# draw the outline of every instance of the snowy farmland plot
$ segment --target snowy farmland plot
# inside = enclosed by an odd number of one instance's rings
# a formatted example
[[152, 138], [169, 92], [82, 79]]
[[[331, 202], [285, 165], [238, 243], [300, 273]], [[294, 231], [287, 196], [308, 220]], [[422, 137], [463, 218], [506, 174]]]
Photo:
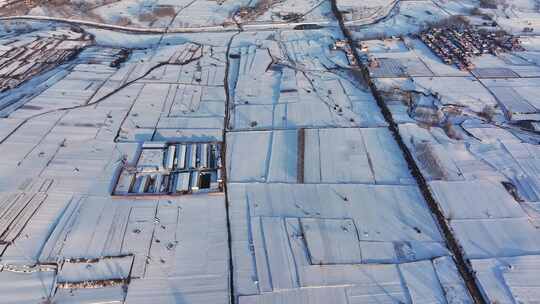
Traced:
[[540, 301], [540, 70], [539, 5], [533, 1], [415, 0], [204, 0], [182, 1], [157, 0], [73, 1], [0, 0], [0, 303], [19, 304], [73, 303], [98, 304], [304, 304], [435, 303], [439, 304], [536, 303]]
[[[246, 35], [240, 35], [242, 47], [235, 48], [231, 54], [230, 93], [234, 101], [231, 116], [231, 127], [236, 130], [277, 129], [292, 129], [315, 126], [328, 127], [384, 126], [385, 122], [368, 88], [358, 82], [348, 69], [354, 61], [347, 52], [334, 46], [344, 39], [331, 31], [320, 31], [301, 33], [294, 31], [284, 31], [277, 34], [267, 35], [260, 46], [255, 45], [257, 41]], [[268, 86], [255, 86], [260, 82], [268, 83]], [[340, 72], [328, 72], [337, 68]]]

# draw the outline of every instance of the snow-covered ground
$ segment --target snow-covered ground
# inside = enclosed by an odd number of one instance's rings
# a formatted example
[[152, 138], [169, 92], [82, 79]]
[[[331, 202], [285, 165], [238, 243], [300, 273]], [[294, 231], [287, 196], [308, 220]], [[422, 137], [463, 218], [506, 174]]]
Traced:
[[328, 22], [334, 20], [331, 10], [331, 5], [329, 1], [322, 0], [259, 0], [255, 1], [243, 0], [228, 1], [220, 0], [183, 0], [179, 1], [161, 0], [115, 0], [111, 1], [95, 0], [87, 0], [83, 1], [71, 0], [61, 2], [46, 2], [35, 3], [31, 1], [17, 0], [1, 0], [0, 5], [0, 17], [17, 16], [43, 16], [60, 18], [84, 20], [106, 24], [139, 28], [158, 28], [162, 29], [210, 27], [215, 26], [233, 26], [237, 23], [252, 24], [261, 23], [265, 24], [297, 22]]
[[[537, 303], [540, 298], [540, 106], [538, 99], [540, 48], [534, 21], [539, 15], [533, 1], [522, 0], [494, 9], [471, 0], [265, 1], [234, 0], [77, 2], [47, 3], [0, 1], [0, 16], [28, 15], [55, 17], [66, 21], [16, 19], [0, 21], [0, 79], [6, 84], [0, 99], [0, 303], [189, 303], [193, 304], [332, 303]], [[444, 24], [460, 13], [484, 30], [506, 30], [520, 35], [521, 49], [472, 56], [469, 69], [446, 64], [415, 33], [432, 23]], [[163, 183], [170, 192], [154, 189]]]
[[406, 38], [401, 39], [367, 41], [362, 43], [363, 52], [371, 63], [370, 74], [376, 87], [398, 125], [400, 135], [428, 183], [430, 191], [443, 213], [474, 272], [484, 296], [491, 302], [509, 303], [515, 301], [528, 302], [538, 298], [534, 267], [540, 253], [539, 208], [540, 189], [539, 152], [540, 138], [537, 127], [540, 111], [534, 96], [538, 95], [536, 53], [534, 38], [524, 38], [524, 50], [496, 55], [486, 54], [473, 59], [474, 68], [469, 71], [460, 71], [454, 66], [446, 65], [432, 55], [426, 56], [421, 42]]
[[287, 31], [264, 34], [241, 33], [233, 39], [229, 75], [229, 94], [234, 102], [229, 123], [231, 129], [226, 135], [227, 150], [228, 194], [231, 230], [233, 292], [241, 303], [345, 303], [434, 301], [442, 303], [453, 300], [468, 303], [472, 301], [448, 249], [444, 238], [373, 96], [364, 82], [348, 69], [357, 69], [354, 57], [350, 57], [350, 49], [338, 47], [344, 36], [329, 30], [314, 30], [309, 32]]

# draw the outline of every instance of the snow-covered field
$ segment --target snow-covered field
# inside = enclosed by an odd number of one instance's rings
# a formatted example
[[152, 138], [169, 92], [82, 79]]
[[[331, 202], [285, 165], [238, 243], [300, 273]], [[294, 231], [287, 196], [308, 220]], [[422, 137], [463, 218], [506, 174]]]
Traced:
[[528, 302], [538, 300], [535, 266], [540, 252], [539, 209], [540, 187], [538, 122], [540, 109], [534, 96], [538, 96], [538, 74], [536, 41], [534, 36], [521, 37], [523, 50], [495, 54], [486, 54], [472, 58], [473, 68], [468, 71], [459, 70], [454, 66], [445, 64], [414, 38], [362, 41], [361, 48], [366, 57], [373, 82], [398, 125], [400, 136], [412, 154], [444, 216], [463, 251], [464, 256], [469, 259], [484, 297], [493, 303]]
[[221, 26], [233, 26], [239, 23], [249, 24], [266, 23], [310, 22], [320, 22], [327, 23], [333, 19], [330, 2], [323, 0], [259, 0], [255, 1], [243, 0], [183, 0], [179, 1], [161, 0], [86, 0], [82, 1], [74, 0], [69, 0], [58, 2], [47, 1], [1, 0], [0, 5], [0, 17], [17, 16], [42, 16], [83, 20], [107, 24], [139, 28], [191, 28]]
[[[540, 105], [538, 101], [540, 80], [540, 45], [534, 22], [540, 15], [533, 1], [521, 0], [491, 8], [472, 0], [265, 1], [219, 0], [171, 1], [0, 2], [0, 17], [24, 15], [26, 19], [0, 19], [0, 303], [145, 303], [236, 304], [477, 303], [537, 303], [540, 299]], [[474, 30], [506, 30], [519, 36], [519, 47], [468, 54], [471, 65], [462, 68], [442, 61], [449, 45], [431, 46], [416, 33], [435, 23], [442, 27], [453, 24], [460, 13]], [[452, 54], [471, 48], [459, 39]], [[32, 15], [59, 19], [31, 19]]]

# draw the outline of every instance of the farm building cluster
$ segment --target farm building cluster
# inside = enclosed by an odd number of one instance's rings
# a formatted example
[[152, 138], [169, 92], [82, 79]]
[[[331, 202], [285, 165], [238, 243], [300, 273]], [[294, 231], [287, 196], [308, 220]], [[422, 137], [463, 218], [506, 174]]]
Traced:
[[75, 58], [80, 50], [92, 43], [92, 37], [86, 33], [70, 29], [62, 29], [55, 31], [49, 31], [33, 34], [23, 35], [13, 34], [0, 37], [0, 93], [19, 86], [22, 83], [38, 75], [49, 71], [62, 64]]
[[200, 191], [218, 191], [223, 188], [221, 157], [221, 144], [217, 143], [158, 143], [147, 142], [143, 145], [137, 162], [135, 166], [126, 165], [121, 172], [115, 188], [114, 195], [133, 194], [141, 195], [148, 194], [185, 194]]
[[447, 64], [456, 64], [459, 69], [472, 69], [474, 66], [471, 60], [471, 56], [478, 56], [482, 54], [491, 54], [495, 55], [501, 52], [520, 50], [519, 39], [504, 33], [498, 33], [486, 31], [479, 31], [467, 26], [456, 26], [454, 27], [433, 27], [426, 31], [419, 34], [421, 40], [436, 54]]

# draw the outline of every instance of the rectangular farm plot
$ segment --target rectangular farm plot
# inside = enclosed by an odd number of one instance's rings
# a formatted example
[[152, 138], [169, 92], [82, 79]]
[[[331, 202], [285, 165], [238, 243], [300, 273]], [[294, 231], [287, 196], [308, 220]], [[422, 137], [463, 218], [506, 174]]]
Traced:
[[134, 165], [125, 165], [119, 175], [113, 195], [152, 195], [185, 194], [203, 191], [207, 192], [222, 191], [221, 142], [190, 142], [172, 143], [154, 142], [143, 144], [142, 148], [137, 161]]
[[115, 281], [127, 280], [129, 277], [134, 258], [130, 255], [126, 255], [124, 256], [114, 257], [92, 260], [82, 261], [70, 260], [63, 263], [57, 278], [57, 283], [66, 287], [73, 286], [82, 285], [86, 282]]
[[230, 132], [227, 136], [227, 151], [228, 155], [227, 162], [230, 182], [239, 182], [300, 183], [356, 183], [402, 185], [414, 184], [414, 181], [402, 156], [398, 146], [393, 139], [391, 133], [385, 128], [323, 128], [319, 129], [306, 129], [302, 132], [295, 130], [252, 131]]
[[306, 240], [310, 258], [313, 265], [332, 264], [357, 264], [361, 263], [361, 259], [360, 244], [354, 222], [350, 219], [325, 219], [303, 218], [299, 220]]

